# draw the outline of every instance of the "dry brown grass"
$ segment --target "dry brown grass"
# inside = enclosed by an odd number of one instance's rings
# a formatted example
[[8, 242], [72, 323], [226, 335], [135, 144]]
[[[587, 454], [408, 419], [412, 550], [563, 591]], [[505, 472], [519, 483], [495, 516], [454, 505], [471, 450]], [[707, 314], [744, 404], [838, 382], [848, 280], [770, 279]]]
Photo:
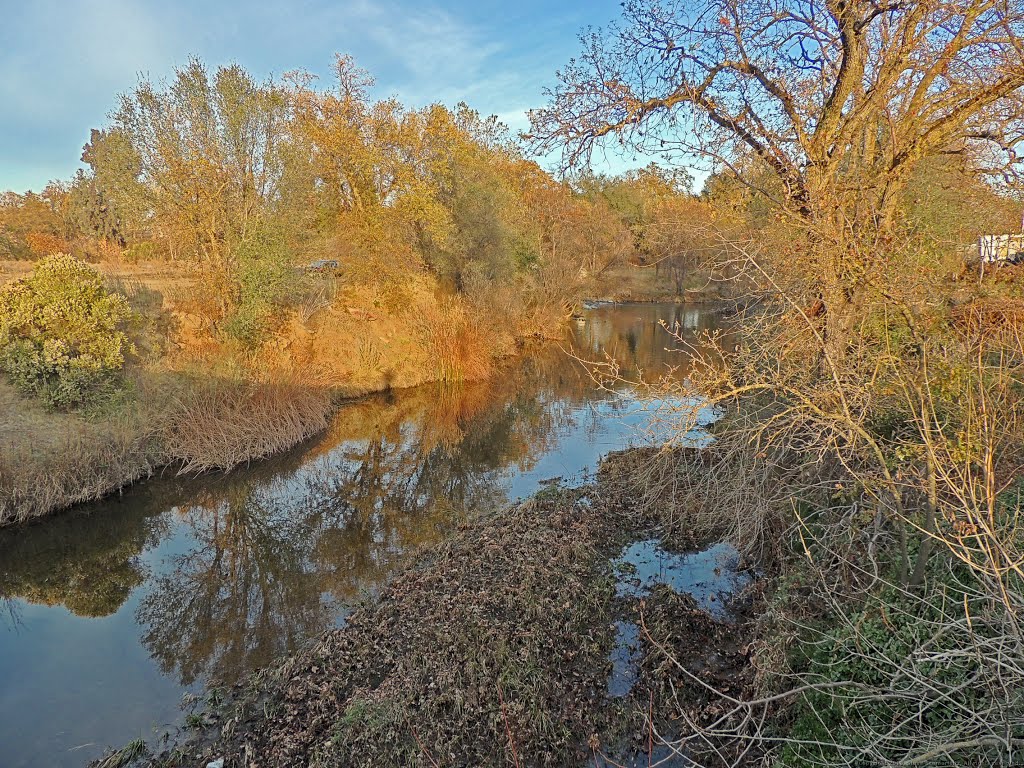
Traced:
[[606, 489], [615, 489], [622, 498], [627, 498], [636, 513], [659, 522], [669, 535], [689, 538], [696, 542], [721, 541], [731, 543], [748, 561], [766, 565], [780, 557], [778, 532], [785, 527], [778, 511], [785, 508], [789, 499], [787, 481], [800, 473], [801, 467], [788, 467], [784, 470], [774, 454], [753, 450], [736, 437], [740, 432], [732, 426], [739, 417], [731, 414], [717, 431], [716, 443], [706, 448], [634, 449], [610, 456], [601, 464], [601, 478]]
[[443, 382], [473, 381], [486, 378], [492, 373], [492, 353], [487, 333], [471, 318], [464, 305], [456, 299], [446, 299], [422, 307], [420, 319], [431, 355], [432, 366], [436, 379]]
[[976, 300], [954, 307], [951, 313], [952, 323], [972, 334], [990, 334], [1006, 331], [1011, 334], [1019, 333], [1024, 324], [1024, 299], [1016, 298], [1004, 298], [997, 300]]
[[304, 382], [296, 375], [270, 376], [259, 379], [196, 379], [173, 396], [166, 410], [159, 418], [161, 442], [168, 461], [180, 463], [179, 474], [231, 469], [239, 465], [284, 451], [327, 427], [332, 404], [329, 390]]
[[30, 274], [34, 262], [19, 260], [2, 260], [0, 263], [0, 285], [17, 280]]
[[182, 473], [230, 468], [283, 451], [327, 427], [332, 401], [328, 390], [292, 375], [222, 378], [168, 374], [140, 382], [140, 406], [130, 405], [101, 418], [87, 419], [73, 413], [46, 412], [35, 403], [17, 396], [9, 386], [0, 383], [0, 503], [0, 526], [19, 523], [106, 495], [147, 475], [161, 465], [177, 463]]
[[0, 490], [0, 526], [23, 522], [75, 504], [99, 498], [151, 472], [158, 459], [151, 437], [130, 418], [91, 422], [71, 414], [47, 412], [34, 403], [19, 397], [7, 384], [0, 384]]
[[[151, 261], [132, 263], [123, 262], [115, 258], [109, 258], [91, 263], [107, 278], [128, 281], [137, 281], [151, 290], [158, 291], [170, 300], [175, 296], [190, 296], [190, 290], [200, 282], [195, 270], [182, 263], [163, 261]], [[0, 284], [9, 280], [17, 279], [30, 273], [36, 262], [28, 260], [0, 260]]]

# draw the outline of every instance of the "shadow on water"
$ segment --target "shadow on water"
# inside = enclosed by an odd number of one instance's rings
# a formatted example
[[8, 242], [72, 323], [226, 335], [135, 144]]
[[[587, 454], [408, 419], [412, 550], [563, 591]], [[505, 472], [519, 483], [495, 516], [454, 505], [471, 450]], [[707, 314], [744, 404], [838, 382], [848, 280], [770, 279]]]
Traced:
[[717, 326], [713, 311], [670, 305], [629, 305], [592, 308], [565, 344], [539, 346], [489, 381], [457, 388], [430, 387], [369, 397], [342, 408], [325, 434], [282, 456], [227, 474], [191, 478], [161, 477], [110, 499], [38, 525], [0, 533], [0, 737], [4, 766], [81, 765], [108, 746], [159, 733], [178, 718], [180, 697], [208, 682], [231, 684], [341, 622], [354, 602], [376, 589], [422, 547], [438, 541], [463, 522], [534, 492], [547, 477], [578, 478], [606, 452], [643, 440], [644, 409], [628, 391], [599, 391], [583, 367], [558, 347], [567, 347], [587, 359], [614, 358], [627, 376], [678, 367], [675, 376], [685, 377], [687, 358], [658, 322], [679, 326], [687, 334]]

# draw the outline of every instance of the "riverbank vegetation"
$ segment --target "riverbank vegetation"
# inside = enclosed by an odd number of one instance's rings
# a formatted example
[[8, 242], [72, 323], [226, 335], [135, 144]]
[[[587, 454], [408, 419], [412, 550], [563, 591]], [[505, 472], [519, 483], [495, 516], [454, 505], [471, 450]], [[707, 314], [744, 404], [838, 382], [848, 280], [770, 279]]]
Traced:
[[[0, 427], [0, 524], [24, 520], [106, 492], [168, 463], [189, 471], [231, 467], [285, 448], [324, 427], [334, 398], [434, 381], [459, 382], [484, 378], [528, 336], [561, 336], [563, 323], [586, 295], [661, 295], [703, 285], [690, 257], [672, 252], [650, 235], [654, 222], [709, 212], [692, 194], [689, 177], [651, 168], [621, 177], [558, 181], [540, 168], [501, 124], [464, 106], [413, 108], [371, 97], [372, 78], [347, 56], [336, 57], [333, 83], [323, 86], [305, 72], [260, 82], [236, 65], [211, 69], [194, 59], [165, 81], [145, 81], [122, 97], [107, 126], [93, 131], [81, 157], [87, 167], [68, 182], [52, 182], [42, 193], [6, 194], [0, 202], [0, 252], [7, 285], [0, 287], [0, 386], [14, 416]], [[88, 483], [62, 459], [77, 444], [75, 467], [104, 467]], [[622, 290], [613, 279], [632, 272], [653, 273]], [[34, 491], [41, 476], [49, 477], [46, 494]]]
[[[617, 260], [651, 258], [674, 275], [675, 262], [701, 261], [700, 273], [746, 294], [729, 335], [709, 335], [685, 386], [668, 387], [721, 413], [708, 448], [692, 448], [697, 414], [681, 407], [665, 448], [613, 457], [592, 487], [549, 490], [435, 548], [321, 641], [192, 722], [196, 739], [151, 761], [169, 766], [225, 758], [226, 765], [413, 764], [425, 765], [618, 763], [655, 762], [656, 755], [711, 766], [1010, 766], [1024, 750], [1024, 308], [1022, 266], [978, 264], [977, 237], [1016, 231], [1022, 202], [1019, 152], [1024, 134], [1024, 6], [1020, 2], [910, 3], [714, 0], [696, 4], [626, 0], [621, 23], [583, 37], [584, 53], [561, 72], [548, 106], [533, 112], [531, 138], [539, 152], [561, 150], [573, 184], [556, 183], [494, 135], [495, 125], [463, 110], [405, 111], [392, 102], [367, 103], [365, 76], [339, 58], [337, 92], [317, 92], [302, 75], [248, 90], [263, 117], [249, 128], [269, 137], [282, 107], [296, 129], [278, 161], [260, 143], [260, 164], [242, 176], [274, 182], [271, 200], [217, 170], [233, 166], [232, 69], [211, 80], [193, 64], [167, 92], [147, 85], [125, 99], [111, 132], [93, 137], [94, 174], [127, 165], [147, 188], [146, 215], [131, 226], [153, 227], [148, 247], [175, 261], [187, 243], [204, 277], [202, 293], [216, 344], [243, 345], [289, 303], [288, 272], [272, 253], [335, 253], [369, 303], [351, 313], [373, 323], [419, 301], [416, 324], [438, 379], [464, 378], [488, 364], [475, 318], [499, 316], [519, 332], [540, 333]], [[622, 545], [647, 535], [684, 549], [728, 541], [758, 578], [725, 617], [665, 588], [625, 607], [609, 562]], [[675, 160], [701, 157], [711, 173], [699, 198], [680, 193], [681, 177], [655, 168], [615, 180], [588, 175], [590, 156], [608, 141]], [[606, 687], [625, 610], [638, 632], [636, 678], [620, 701]], [[163, 154], [181, 129], [218, 126], [189, 136], [188, 153]], [[263, 359], [292, 360], [289, 341]], [[359, 356], [386, 359], [360, 336]], [[134, 192], [111, 181], [111, 204]], [[291, 214], [260, 219], [261, 205]]]
[[[705, 273], [731, 279], [746, 292], [735, 329], [708, 338], [686, 384], [670, 394], [700, 397], [721, 414], [707, 449], [686, 447], [699, 424], [682, 409], [669, 444], [661, 451], [633, 451], [608, 463], [598, 485], [566, 496], [551, 492], [468, 535], [423, 568], [405, 573], [369, 616], [403, 603], [401, 589], [436, 589], [447, 565], [482, 550], [504, 527], [558, 542], [561, 521], [582, 520], [572, 540], [594, 545], [572, 558], [591, 567], [587, 597], [556, 573], [540, 578], [538, 596], [554, 581], [566, 590], [565, 606], [505, 603], [538, 561], [557, 557], [557, 547], [537, 543], [520, 559], [522, 574], [458, 575], [484, 581], [459, 607], [501, 606], [460, 620], [468, 628], [500, 626], [510, 604], [520, 621], [498, 633], [510, 643], [448, 643], [464, 651], [431, 669], [467, 671], [470, 658], [486, 660], [467, 690], [493, 696], [469, 718], [460, 680], [438, 686], [400, 651], [387, 656], [383, 673], [362, 684], [366, 660], [346, 668], [349, 648], [380, 647], [380, 639], [342, 629], [258, 688], [263, 711], [235, 710], [214, 727], [204, 755], [244, 759], [269, 731], [296, 748], [280, 761], [358, 764], [365, 735], [402, 752], [382, 757], [426, 764], [564, 764], [607, 760], [603, 747], [612, 735], [635, 747], [607, 764], [677, 758], [708, 766], [1010, 766], [1024, 748], [1024, 536], [1020, 523], [1024, 486], [1024, 313], [1021, 266], [979, 264], [978, 236], [1016, 231], [1022, 200], [1017, 178], [1024, 106], [1024, 7], [1019, 3], [754, 3], [720, 0], [694, 6], [631, 0], [619, 25], [584, 38], [584, 54], [562, 72], [547, 107], [533, 113], [533, 138], [542, 150], [562, 148], [567, 168], [584, 166], [606, 139], [673, 157], [703, 157], [712, 165], [702, 201], [715, 215], [701, 231], [666, 232], [669, 240], [710, 260]], [[590, 676], [560, 666], [569, 650], [548, 649], [544, 660], [514, 642], [540, 637], [560, 644], [562, 628], [588, 640], [571, 645], [591, 671], [614, 647], [608, 623], [617, 619], [599, 575], [622, 539], [607, 527], [621, 524], [634, 536], [654, 531], [663, 541], [698, 548], [724, 539], [760, 577], [732, 623], [667, 590], [656, 590], [635, 608], [641, 672], [618, 712]], [[444, 622], [422, 621], [408, 608], [415, 634], [429, 638]], [[445, 731], [452, 722], [469, 723], [472, 746]], [[524, 676], [559, 689], [513, 687]], [[593, 624], [560, 610], [586, 606]], [[510, 669], [500, 652], [510, 647], [522, 652]], [[466, 583], [458, 578], [441, 592], [459, 596]], [[518, 527], [537, 505], [544, 517]], [[496, 554], [473, 565], [502, 567]]]
[[[545, 146], [563, 146], [567, 163], [583, 163], [605, 135], [635, 147], [663, 147], [712, 159], [717, 172], [708, 184], [731, 199], [741, 226], [722, 241], [754, 294], [735, 338], [714, 348], [692, 380], [697, 391], [728, 414], [715, 428], [716, 446], [703, 455], [673, 453], [640, 474], [677, 496], [686, 526], [720, 532], [775, 578], [752, 657], [760, 692], [742, 698], [727, 690], [705, 691], [718, 714], [710, 725], [693, 719], [683, 698], [674, 708], [684, 726], [667, 743], [683, 751], [696, 741], [716, 746], [721, 764], [846, 765], [1010, 765], [1024, 747], [1024, 585], [1022, 529], [1024, 342], [1020, 267], [988, 265], [988, 275], [966, 257], [981, 234], [1015, 232], [1020, 225], [1019, 157], [1024, 99], [1024, 7], [1017, 3], [814, 4], [798, 0], [773, 6], [728, 0], [700, 8], [628, 1], [621, 25], [586, 40], [584, 55], [563, 73], [547, 107], [534, 113], [534, 133]], [[669, 665], [678, 660], [655, 645]]]

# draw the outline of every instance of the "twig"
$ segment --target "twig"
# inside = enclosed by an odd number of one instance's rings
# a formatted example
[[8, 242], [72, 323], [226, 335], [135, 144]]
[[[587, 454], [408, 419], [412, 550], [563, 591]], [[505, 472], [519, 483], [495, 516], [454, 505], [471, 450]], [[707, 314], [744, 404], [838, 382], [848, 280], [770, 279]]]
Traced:
[[511, 730], [508, 718], [502, 690], [500, 684], [497, 687], [501, 709], [511, 750], [516, 768], [519, 768], [519, 761], [513, 736]]

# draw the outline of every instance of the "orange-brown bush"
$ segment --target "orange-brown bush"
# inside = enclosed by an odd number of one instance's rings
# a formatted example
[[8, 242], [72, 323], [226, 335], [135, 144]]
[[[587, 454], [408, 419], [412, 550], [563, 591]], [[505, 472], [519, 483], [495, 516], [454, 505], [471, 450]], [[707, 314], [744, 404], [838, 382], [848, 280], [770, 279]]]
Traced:
[[41, 257], [57, 253], [67, 253], [71, 250], [67, 240], [59, 236], [44, 232], [30, 232], [25, 235], [25, 242], [34, 255]]

